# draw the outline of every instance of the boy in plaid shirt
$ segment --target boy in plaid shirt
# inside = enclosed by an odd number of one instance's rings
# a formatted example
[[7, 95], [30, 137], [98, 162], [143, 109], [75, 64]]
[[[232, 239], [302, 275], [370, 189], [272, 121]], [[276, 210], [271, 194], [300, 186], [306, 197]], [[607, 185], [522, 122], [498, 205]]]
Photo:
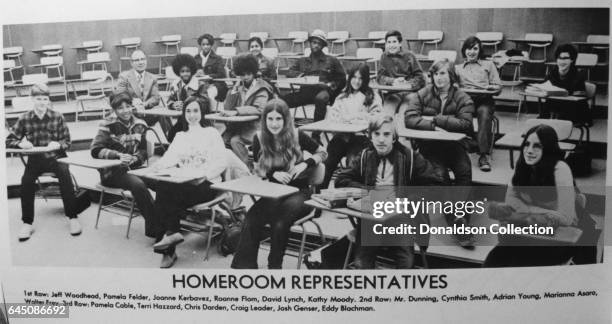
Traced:
[[6, 148], [13, 148], [30, 149], [34, 147], [47, 147], [53, 150], [47, 153], [35, 154], [29, 156], [21, 182], [21, 201], [23, 225], [18, 235], [20, 241], [28, 240], [34, 231], [32, 224], [34, 217], [34, 199], [37, 179], [42, 173], [53, 172], [59, 181], [60, 191], [66, 216], [70, 219], [70, 234], [74, 236], [81, 234], [81, 226], [77, 218], [75, 193], [68, 165], [56, 162], [58, 158], [67, 157], [65, 152], [71, 145], [70, 134], [62, 114], [51, 109], [48, 86], [41, 84], [32, 86], [31, 93], [34, 109], [20, 116], [13, 128], [13, 132], [7, 137]]

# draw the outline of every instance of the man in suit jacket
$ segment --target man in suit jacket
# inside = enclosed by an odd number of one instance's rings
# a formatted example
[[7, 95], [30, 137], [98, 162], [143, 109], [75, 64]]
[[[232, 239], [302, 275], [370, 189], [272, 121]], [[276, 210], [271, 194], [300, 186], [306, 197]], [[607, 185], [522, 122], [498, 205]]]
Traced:
[[[132, 69], [121, 73], [118, 80], [117, 93], [126, 92], [132, 97], [134, 106], [141, 109], [150, 109], [159, 105], [160, 101], [159, 91], [156, 76], [146, 71], [147, 63], [147, 58], [145, 54], [142, 50], [135, 50], [131, 56], [131, 63]], [[148, 126], [153, 126], [158, 120], [165, 133], [169, 129], [171, 124], [168, 118], [162, 118], [154, 116], [145, 116], [145, 120]]]

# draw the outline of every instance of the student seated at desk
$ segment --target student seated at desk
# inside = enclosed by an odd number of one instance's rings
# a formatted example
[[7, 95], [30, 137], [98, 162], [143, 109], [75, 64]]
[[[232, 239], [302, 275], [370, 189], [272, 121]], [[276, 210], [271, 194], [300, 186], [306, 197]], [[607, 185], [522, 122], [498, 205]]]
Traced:
[[[434, 131], [434, 130], [464, 133], [469, 136], [473, 136], [473, 118], [474, 106], [471, 97], [455, 86], [456, 76], [449, 60], [445, 59], [433, 64], [429, 72], [432, 83], [419, 91], [408, 96], [407, 100], [402, 104], [401, 111], [405, 111], [404, 120], [406, 128]], [[444, 168], [452, 170], [454, 177], [454, 185], [463, 187], [457, 189], [452, 200], [465, 201], [469, 195], [469, 191], [467, 187], [471, 186], [472, 177], [471, 168], [471, 161], [468, 155], [468, 143], [466, 139], [460, 142], [450, 141], [421, 141], [417, 143], [421, 154], [431, 162]], [[461, 218], [446, 214], [448, 224], [456, 223], [458, 225], [470, 223], [468, 215]], [[457, 239], [462, 247], [473, 249], [472, 237], [468, 235], [459, 235]], [[429, 119], [423, 118], [430, 115]]]
[[65, 214], [69, 219], [70, 234], [74, 236], [81, 234], [82, 229], [77, 217], [76, 199], [71, 175], [67, 164], [57, 162], [58, 158], [66, 157], [66, 151], [71, 145], [70, 133], [62, 114], [51, 109], [50, 95], [49, 88], [43, 84], [36, 84], [31, 87], [30, 96], [33, 102], [33, 110], [26, 112], [20, 116], [13, 127], [13, 132], [6, 138], [6, 148], [30, 149], [34, 147], [48, 147], [54, 150], [40, 154], [35, 154], [28, 157], [21, 183], [20, 194], [23, 224], [18, 234], [19, 241], [29, 240], [34, 231], [32, 224], [34, 219], [34, 202], [36, 187], [36, 181], [40, 175], [46, 172], [53, 172], [58, 180]]
[[[208, 77], [211, 79], [226, 78], [227, 76], [224, 60], [221, 56], [217, 55], [213, 49], [214, 43], [214, 37], [210, 34], [204, 34], [198, 37], [198, 43], [201, 51], [195, 57], [197, 68], [196, 77]], [[210, 81], [204, 81], [205, 84], [213, 86], [216, 90], [216, 94], [212, 93], [210, 95], [211, 99], [213, 99], [217, 102], [222, 102], [225, 100], [228, 88], [225, 82], [214, 82]]]
[[[353, 159], [350, 168], [343, 170], [338, 176], [335, 183], [336, 187], [372, 188], [382, 186], [402, 186], [419, 185], [442, 184], [444, 179], [440, 172], [419, 153], [404, 146], [397, 141], [398, 137], [393, 117], [381, 114], [370, 120], [368, 128], [368, 136], [372, 145], [364, 149]], [[377, 246], [361, 246], [361, 226], [357, 227], [357, 248], [354, 266], [359, 269], [374, 269], [376, 257], [381, 248]], [[414, 244], [403, 246], [390, 246], [389, 248], [395, 256], [397, 267], [406, 269], [414, 267]]]
[[[310, 213], [312, 209], [303, 203], [310, 197], [309, 178], [311, 171], [315, 170], [317, 164], [322, 163], [327, 155], [324, 149], [310, 138], [295, 128], [293, 122], [293, 117], [286, 103], [279, 99], [273, 99], [267, 103], [262, 114], [262, 131], [256, 135], [253, 141], [253, 148], [254, 158], [257, 164], [256, 169], [260, 175], [264, 176], [270, 181], [300, 188], [298, 192], [280, 199], [260, 198], [248, 211], [242, 230], [240, 240], [232, 264], [232, 268], [241, 269], [258, 269], [257, 258], [260, 242], [263, 238], [265, 224], [270, 224], [271, 239], [268, 260], [268, 269], [281, 269], [289, 234], [290, 228], [294, 222]], [[309, 158], [305, 159], [302, 150], [308, 151], [313, 155]]]
[[[322, 120], [325, 118], [328, 104], [333, 104], [335, 99], [345, 86], [346, 82], [346, 75], [343, 67], [338, 60], [338, 59], [323, 52], [323, 48], [328, 45], [325, 33], [321, 30], [315, 30], [308, 39], [310, 44], [311, 54], [307, 57], [299, 58], [295, 64], [290, 67], [288, 77], [309, 76], [318, 76], [321, 84], [309, 86], [301, 86], [299, 92], [293, 93], [289, 93], [281, 98], [292, 108], [309, 104], [315, 104], [314, 121]], [[320, 143], [320, 132], [313, 132], [312, 135], [314, 139]]]
[[[547, 125], [538, 125], [528, 130], [521, 145], [521, 152], [511, 181], [508, 185], [505, 202], [500, 204], [492, 204], [489, 209], [489, 215], [503, 223], [512, 223], [523, 226], [529, 225], [552, 226], [556, 228], [560, 226], [578, 226], [582, 217], [591, 217], [587, 214], [579, 216], [577, 211], [584, 212], [584, 208], [577, 208], [576, 201], [578, 197], [570, 167], [562, 160], [564, 154], [559, 147], [557, 134], [553, 128]], [[583, 246], [579, 247], [561, 246], [514, 246], [504, 245], [503, 238], [500, 234], [500, 244], [491, 250], [484, 263], [484, 267], [518, 266], [559, 265], [567, 261], [575, 251], [585, 252], [595, 247]]]
[[147, 126], [145, 122], [133, 116], [132, 97], [126, 92], [110, 95], [110, 103], [114, 113], [99, 125], [98, 131], [91, 144], [91, 157], [98, 159], [118, 159], [122, 162], [121, 166], [100, 170], [101, 182], [104, 186], [120, 188], [130, 191], [134, 197], [135, 201], [145, 220], [145, 235], [149, 237], [155, 237], [156, 233], [155, 228], [153, 210], [153, 199], [144, 181], [139, 177], [127, 173], [128, 170], [138, 168], [148, 159], [147, 152], [147, 143], [145, 133]]
[[268, 81], [270, 80], [274, 80], [277, 78], [275, 64], [273, 59], [267, 57], [262, 54], [263, 44], [261, 38], [255, 36], [250, 38], [248, 42], [249, 46], [249, 50], [252, 55], [257, 59], [258, 63], [258, 68], [257, 77]]
[[[173, 72], [180, 78], [171, 85], [171, 93], [168, 99], [167, 105], [171, 109], [184, 111], [184, 101], [191, 96], [196, 96], [207, 97], [206, 84], [199, 84], [198, 80], [194, 76], [197, 70], [196, 60], [191, 56], [187, 54], [177, 54], [172, 63]], [[168, 141], [172, 142], [177, 132], [186, 130], [181, 128], [185, 125], [184, 117], [180, 117], [173, 127], [170, 130], [168, 134]]]
[[187, 183], [178, 184], [160, 181], [156, 186], [156, 198], [154, 203], [156, 218], [161, 223], [157, 235], [158, 242], [153, 246], [155, 252], [163, 254], [160, 268], [168, 268], [172, 266], [177, 258], [175, 247], [184, 240], [180, 230], [180, 216], [185, 209], [196, 204], [212, 200], [216, 197], [216, 191], [210, 188], [212, 183], [221, 182], [221, 175], [227, 166], [227, 156], [222, 138], [218, 131], [213, 127], [207, 127], [204, 118], [208, 102], [196, 96], [192, 96], [185, 100], [183, 110], [183, 115], [187, 125], [186, 129], [177, 133], [167, 152], [152, 166], [153, 170], [159, 170], [179, 167], [186, 174], [193, 175], [196, 179]]
[[[497, 69], [492, 61], [484, 60], [481, 40], [474, 36], [469, 36], [463, 43], [461, 52], [465, 60], [464, 63], [456, 65], [455, 68], [461, 89], [462, 88], [485, 89], [490, 90], [499, 90], [501, 87], [501, 81]], [[480, 155], [478, 162], [481, 170], [487, 172], [491, 171], [490, 158], [490, 151], [492, 147], [493, 135], [492, 122], [494, 117], [495, 105], [495, 101], [492, 95], [488, 94], [477, 94], [471, 96], [474, 103], [476, 115], [478, 122], [478, 130], [476, 137], [478, 144], [478, 151]]]
[[[363, 63], [358, 66], [352, 68], [349, 72], [348, 79], [349, 81], [343, 92], [337, 98], [334, 104], [329, 110], [326, 119], [337, 122], [348, 123], [367, 123], [370, 117], [374, 116], [382, 112], [382, 101], [379, 95], [369, 87], [370, 75], [370, 71], [367, 64]], [[342, 158], [346, 156], [352, 156], [359, 152], [369, 144], [368, 139], [364, 136], [353, 134], [335, 134], [327, 147], [328, 157], [325, 163], [326, 168], [324, 181], [321, 188], [327, 188], [333, 174]]]
[[[420, 64], [412, 52], [402, 50], [401, 45], [403, 39], [401, 33], [396, 30], [388, 32], [385, 36], [385, 50], [380, 59], [380, 69], [379, 67], [377, 82], [382, 85], [410, 85], [413, 90], [418, 90], [425, 86], [425, 81]], [[388, 94], [384, 96], [384, 112], [392, 116], [396, 114], [405, 97], [409, 93], [403, 92], [397, 92]]]
[[[577, 55], [577, 51], [573, 45], [569, 44], [563, 44], [556, 48], [555, 53], [556, 65], [550, 68], [545, 79], [553, 85], [567, 90], [569, 95], [578, 96], [586, 96], [585, 83], [586, 79], [584, 73], [579, 72], [575, 66]], [[553, 112], [556, 118], [568, 120], [578, 123], [592, 124], [592, 118], [586, 100], [574, 102], [570, 101], [551, 99], [546, 99], [544, 110], [539, 118], [550, 118]]]
[[[270, 84], [257, 76], [258, 70], [257, 58], [250, 54], [236, 56], [233, 62], [233, 71], [240, 79], [229, 93], [224, 104], [224, 110], [221, 115], [232, 116], [259, 116], [265, 105], [274, 95], [274, 91]], [[225, 141], [239, 158], [252, 169], [250, 164], [247, 146], [251, 146], [253, 137], [259, 128], [260, 123], [257, 119], [256, 121], [239, 123], [229, 123], [223, 135]]]

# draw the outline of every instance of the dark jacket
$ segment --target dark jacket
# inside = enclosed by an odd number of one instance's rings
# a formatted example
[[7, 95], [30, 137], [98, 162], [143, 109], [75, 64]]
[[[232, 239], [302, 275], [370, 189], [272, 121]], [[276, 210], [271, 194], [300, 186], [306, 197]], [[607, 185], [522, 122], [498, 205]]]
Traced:
[[321, 52], [321, 54], [316, 56], [312, 54], [309, 56], [298, 59], [294, 65], [289, 68], [288, 77], [309, 76], [319, 76], [321, 82], [331, 83], [332, 92], [337, 94], [345, 87], [346, 81], [346, 75], [343, 67], [340, 63], [337, 58], [325, 54]]
[[[415, 93], [410, 94], [404, 102], [400, 105], [400, 110], [405, 109], [404, 115], [406, 128], [422, 130], [435, 130], [435, 125], [450, 132], [464, 133], [469, 136], [473, 136], [473, 123], [474, 105], [471, 97], [458, 88], [451, 86], [447, 99], [443, 108], [437, 89], [433, 85], [429, 85]], [[433, 120], [427, 120], [422, 118], [422, 116], [434, 116]]]
[[411, 83], [413, 89], [419, 89], [425, 86], [425, 81], [422, 69], [416, 57], [410, 52], [401, 51], [396, 54], [391, 54], [384, 52], [381, 57], [377, 80], [379, 84], [387, 85], [391, 85], [396, 78], [403, 77]]
[[201, 53], [195, 56], [196, 64], [197, 62], [198, 71], [202, 70], [204, 74], [209, 76], [212, 78], [224, 78], [227, 76], [226, 73], [224, 61], [222, 57], [217, 55], [212, 49], [207, 60], [204, 67], [202, 67], [202, 60]]
[[586, 79], [583, 73], [578, 72], [575, 66], [572, 66], [565, 77], [566, 78], [561, 79], [557, 65], [548, 70], [548, 73], [545, 79], [550, 81], [552, 85], [566, 89], [570, 95], [577, 91], [585, 91], [585, 81]]
[[100, 123], [98, 131], [91, 144], [91, 157], [99, 159], [119, 159], [119, 154], [129, 154], [137, 158], [134, 162], [128, 166], [120, 166], [112, 168], [100, 170], [102, 180], [106, 179], [118, 172], [123, 174], [129, 169], [139, 168], [147, 159], [147, 145], [145, 133], [147, 126], [145, 122], [133, 116], [128, 125], [121, 121], [115, 116], [111, 116]]
[[[242, 95], [245, 89], [241, 82], [237, 83], [227, 96], [224, 105], [224, 110], [237, 110], [239, 116], [252, 115], [260, 116], [267, 102], [274, 97], [274, 91], [271, 85], [267, 82], [259, 78], [254, 80], [250, 88]], [[237, 134], [249, 134], [259, 128], [260, 119], [246, 123], [228, 123], [226, 131], [230, 136]]]
[[[393, 165], [394, 186], [423, 185], [444, 184], [444, 179], [440, 172], [436, 172], [435, 167], [419, 153], [411, 150], [396, 142], [392, 150], [389, 154]], [[355, 156], [352, 160], [349, 168], [341, 171], [338, 176], [335, 183], [335, 187], [345, 187], [368, 188], [375, 187], [378, 168], [381, 159], [375, 149], [370, 146]]]

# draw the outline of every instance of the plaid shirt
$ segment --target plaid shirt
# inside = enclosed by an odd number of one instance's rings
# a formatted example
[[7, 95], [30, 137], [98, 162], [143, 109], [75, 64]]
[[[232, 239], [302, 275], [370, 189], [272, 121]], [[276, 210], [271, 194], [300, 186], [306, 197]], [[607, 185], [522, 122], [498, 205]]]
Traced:
[[69, 130], [65, 122], [62, 114], [48, 108], [42, 119], [37, 116], [33, 110], [26, 112], [19, 117], [13, 128], [13, 130], [6, 139], [6, 148], [19, 148], [19, 144], [24, 137], [36, 147], [43, 146], [47, 146], [50, 142], [55, 141], [60, 144], [60, 150], [51, 152], [44, 153], [44, 158], [51, 158], [66, 157], [65, 151], [70, 147], [71, 143]]

